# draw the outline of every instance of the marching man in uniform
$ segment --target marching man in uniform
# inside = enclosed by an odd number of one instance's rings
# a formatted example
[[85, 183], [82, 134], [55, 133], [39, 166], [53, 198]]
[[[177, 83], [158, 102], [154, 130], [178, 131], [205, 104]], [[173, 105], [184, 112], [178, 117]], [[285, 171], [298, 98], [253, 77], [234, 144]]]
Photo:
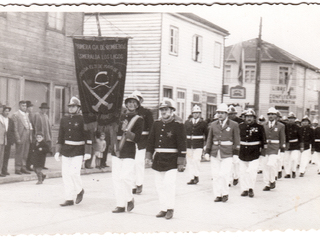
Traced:
[[134, 170], [136, 150], [136, 143], [139, 142], [143, 129], [144, 121], [142, 117], [138, 115], [137, 110], [140, 106], [140, 102], [137, 96], [133, 95], [129, 95], [125, 100], [126, 111], [121, 115], [120, 120], [119, 128], [117, 133], [117, 137], [120, 141], [118, 145], [113, 149], [112, 156], [112, 178], [115, 192], [116, 202], [116, 208], [111, 212], [118, 213], [125, 212], [125, 208], [126, 206], [129, 213], [134, 207], [134, 197], [133, 199], [132, 189], [134, 177]]
[[266, 156], [262, 158], [263, 172], [263, 180], [265, 184], [263, 191], [270, 191], [270, 189], [274, 189], [276, 186], [275, 178], [278, 171], [277, 168], [278, 154], [279, 150], [284, 153], [285, 145], [285, 126], [281, 123], [276, 120], [278, 112], [274, 107], [269, 108], [267, 113], [269, 120], [263, 125], [265, 130], [267, 141]]
[[288, 116], [288, 118], [289, 122], [287, 123], [285, 131], [286, 135], [286, 148], [284, 160], [284, 164], [285, 176], [284, 178], [295, 178], [296, 176], [296, 172], [297, 168], [298, 160], [300, 157], [300, 143], [301, 139], [300, 132], [300, 127], [295, 124], [296, 115], [292, 112], [290, 112]]
[[164, 217], [170, 220], [173, 216], [175, 202], [176, 186], [176, 178], [177, 170], [182, 173], [185, 169], [186, 145], [186, 136], [184, 124], [175, 117], [174, 114], [175, 109], [173, 99], [165, 98], [161, 102], [159, 108], [161, 114], [161, 118], [155, 121], [152, 127], [148, 141], [146, 156], [146, 161], [151, 161], [153, 155], [152, 169], [155, 169], [155, 183], [159, 198], [160, 206], [160, 212], [155, 216], [159, 218]]
[[143, 184], [144, 180], [145, 164], [145, 159], [146, 147], [149, 135], [149, 132], [151, 128], [154, 121], [153, 118], [152, 112], [148, 109], [141, 106], [144, 100], [142, 95], [139, 91], [135, 90], [132, 94], [137, 96], [139, 98], [140, 102], [140, 106], [137, 111], [140, 116], [144, 119], [144, 126], [140, 140], [137, 144], [137, 149], [135, 157], [134, 178], [133, 194], [140, 194], [142, 191]]
[[259, 159], [261, 152], [266, 146], [266, 139], [265, 134], [264, 127], [256, 122], [256, 116], [255, 112], [250, 108], [245, 114], [245, 122], [239, 124], [240, 134], [240, 151], [239, 155], [240, 161], [240, 186], [242, 191], [241, 196], [246, 196], [253, 197], [254, 193], [253, 191], [256, 180], [258, 167], [259, 167]]
[[204, 145], [208, 132], [207, 123], [201, 119], [201, 108], [197, 105], [195, 105], [192, 110], [192, 119], [185, 121], [185, 126], [187, 138], [187, 170], [190, 180], [187, 184], [191, 185], [192, 184], [197, 184], [199, 181], [199, 175], [201, 158], [203, 149], [205, 145]]
[[207, 140], [206, 147], [206, 151], [205, 158], [209, 159], [210, 156], [213, 185], [213, 192], [215, 198], [216, 196], [215, 202], [225, 202], [228, 200], [229, 190], [229, 183], [233, 160], [233, 156], [239, 154], [240, 142], [239, 128], [238, 123], [228, 119], [228, 107], [224, 102], [218, 106], [216, 113], [218, 114], [218, 120], [211, 123]]
[[312, 148], [313, 157], [313, 161], [317, 164], [317, 171], [319, 175], [320, 173], [320, 126], [318, 125], [317, 125], [314, 130], [314, 140]]
[[55, 159], [60, 162], [60, 153], [62, 156], [62, 177], [64, 185], [66, 201], [59, 206], [67, 206], [74, 205], [74, 193], [78, 194], [77, 195], [75, 204], [78, 204], [83, 200], [84, 190], [82, 187], [81, 175], [81, 168], [83, 160], [86, 160], [91, 158], [92, 141], [89, 132], [85, 129], [83, 117], [80, 113], [81, 104], [79, 99], [76, 97], [72, 97], [68, 105], [69, 116], [63, 117], [60, 122], [59, 134], [56, 148]]

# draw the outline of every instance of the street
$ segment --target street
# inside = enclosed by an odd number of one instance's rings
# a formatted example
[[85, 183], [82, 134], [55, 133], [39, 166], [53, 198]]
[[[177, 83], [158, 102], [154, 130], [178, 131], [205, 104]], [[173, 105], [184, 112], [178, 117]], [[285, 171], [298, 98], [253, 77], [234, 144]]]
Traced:
[[154, 186], [154, 177], [152, 168], [146, 169], [145, 184], [141, 195], [135, 195], [135, 207], [132, 212], [116, 214], [110, 212], [115, 208], [115, 201], [112, 184], [111, 173], [105, 173], [91, 174], [82, 176], [85, 192], [83, 201], [78, 205], [67, 207], [60, 207], [59, 203], [64, 202], [62, 180], [58, 178], [46, 179], [42, 185], [35, 185], [36, 181], [1, 184], [0, 217], [0, 235], [37, 234], [52, 234], [97, 233], [102, 234], [107, 232], [118, 233], [140, 232], [144, 233], [167, 232], [232, 231], [279, 230], [283, 231], [287, 229], [300, 230], [319, 229], [320, 223], [320, 176], [316, 171], [316, 165], [309, 164], [305, 176], [294, 179], [278, 179], [276, 188], [268, 192], [263, 192], [262, 174], [258, 175], [254, 198], [240, 196], [240, 185], [232, 186], [230, 190], [229, 201], [225, 203], [214, 203], [211, 186], [210, 162], [201, 162], [200, 182], [196, 185], [187, 185], [188, 178], [186, 172], [177, 174], [177, 184], [176, 205], [173, 219], [169, 220], [156, 218], [155, 215], [159, 212], [157, 195]]

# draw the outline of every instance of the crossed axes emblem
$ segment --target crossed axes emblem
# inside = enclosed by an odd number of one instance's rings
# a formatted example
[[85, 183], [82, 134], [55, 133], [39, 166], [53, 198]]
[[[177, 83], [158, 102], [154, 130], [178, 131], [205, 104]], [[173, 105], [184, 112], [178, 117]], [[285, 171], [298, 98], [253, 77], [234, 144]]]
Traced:
[[112, 108], [113, 104], [114, 103], [109, 103], [105, 101], [108, 97], [113, 91], [118, 84], [119, 82], [118, 80], [113, 86], [102, 98], [96, 93], [93, 90], [84, 80], [83, 82], [84, 84], [90, 92], [98, 101], [98, 103], [97, 104], [92, 106], [92, 110], [93, 109], [97, 112], [98, 112], [99, 108], [101, 105], [101, 104], [107, 107], [108, 107], [109, 111]]

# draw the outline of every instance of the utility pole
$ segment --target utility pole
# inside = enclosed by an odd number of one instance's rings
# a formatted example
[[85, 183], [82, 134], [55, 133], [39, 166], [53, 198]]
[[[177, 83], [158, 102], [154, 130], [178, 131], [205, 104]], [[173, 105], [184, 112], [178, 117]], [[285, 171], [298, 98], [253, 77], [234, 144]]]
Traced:
[[255, 86], [255, 90], [254, 107], [257, 115], [258, 113], [259, 115], [259, 102], [260, 84], [260, 79], [261, 61], [261, 48], [262, 44], [261, 41], [262, 23], [262, 18], [260, 18], [259, 35], [257, 40], [256, 57], [256, 73]]
[[96, 19], [98, 31], [98, 36], [101, 37], [101, 30], [99, 17], [99, 13], [96, 13], [95, 17], [96, 15]]

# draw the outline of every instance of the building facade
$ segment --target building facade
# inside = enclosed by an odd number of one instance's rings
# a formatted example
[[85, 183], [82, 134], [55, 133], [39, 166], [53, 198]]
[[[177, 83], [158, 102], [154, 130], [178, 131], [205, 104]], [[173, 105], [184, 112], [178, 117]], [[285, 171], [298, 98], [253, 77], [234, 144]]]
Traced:
[[[259, 100], [259, 114], [266, 116], [268, 108], [274, 107], [278, 110], [285, 116], [291, 111], [295, 113], [300, 120], [305, 115], [309, 115], [312, 119], [318, 116], [318, 93], [320, 89], [320, 76], [318, 68], [274, 45], [262, 40]], [[225, 91], [223, 97], [224, 103], [236, 105], [240, 111], [244, 109], [254, 107], [256, 70], [256, 54], [257, 38], [240, 43], [244, 51], [244, 59], [242, 62], [243, 79], [241, 88], [239, 81], [239, 64], [235, 55], [237, 54], [235, 45], [226, 47], [225, 52], [224, 86]]]
[[11, 114], [18, 110], [18, 104], [20, 100], [30, 100], [34, 105], [34, 112], [39, 111], [39, 107], [42, 102], [46, 102], [50, 106], [49, 117], [52, 124], [54, 141], [55, 140], [59, 123], [61, 118], [67, 110], [66, 106], [71, 95], [78, 94], [75, 70], [72, 38], [69, 36], [76, 35], [82, 35], [83, 27], [83, 13], [71, 12], [0, 12], [0, 19], [0, 102], [12, 107]]
[[164, 97], [169, 97], [176, 101], [177, 113], [185, 121], [191, 113], [192, 106], [196, 104], [201, 105], [203, 118], [207, 118], [215, 112], [217, 104], [221, 103], [222, 95], [223, 61], [224, 38], [230, 33], [224, 29], [193, 14], [187, 13], [104, 13], [96, 14], [86, 13], [84, 20], [84, 36], [99, 36], [99, 29], [103, 37], [129, 37], [127, 70], [125, 90], [125, 96], [135, 90], [139, 90], [145, 98], [144, 105], [153, 110], [156, 118], [158, 114], [157, 108], [160, 100]]

